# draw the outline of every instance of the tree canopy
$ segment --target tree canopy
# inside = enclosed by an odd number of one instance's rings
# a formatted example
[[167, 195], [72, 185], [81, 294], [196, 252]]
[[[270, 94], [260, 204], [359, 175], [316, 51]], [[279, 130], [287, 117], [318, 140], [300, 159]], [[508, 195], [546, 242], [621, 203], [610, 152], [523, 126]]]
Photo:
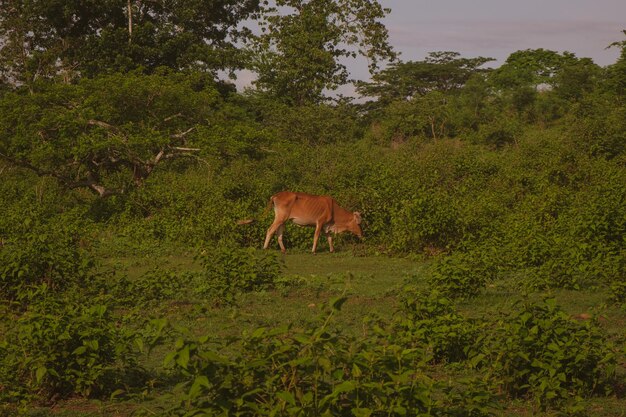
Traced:
[[458, 52], [443, 51], [445, 52], [431, 52], [424, 61], [418, 61], [396, 62], [391, 64], [385, 69], [373, 75], [371, 82], [362, 82], [358, 84], [358, 91], [362, 96], [375, 97], [382, 103], [388, 103], [394, 100], [404, 100], [425, 95], [429, 92], [436, 91], [447, 93], [460, 90], [473, 74], [488, 71], [480, 67], [494, 59], [492, 58], [479, 57], [473, 58], [462, 58]]
[[123, 192], [131, 186], [141, 184], [159, 163], [167, 159], [195, 151], [187, 145], [196, 131], [196, 125], [207, 117], [221, 99], [211, 82], [205, 83], [202, 76], [155, 74], [147, 76], [136, 73], [126, 73], [81, 80], [78, 84], [49, 83], [37, 84], [33, 95], [18, 92], [5, 94], [0, 101], [0, 157], [16, 165], [33, 171], [40, 175], [53, 177], [69, 188], [86, 187], [102, 197]]
[[274, 5], [265, 7], [262, 11], [260, 23], [262, 32], [259, 36], [254, 37], [251, 46], [254, 52], [253, 69], [259, 74], [255, 83], [258, 88], [277, 98], [296, 104], [316, 103], [323, 99], [324, 90], [333, 90], [349, 81], [349, 74], [343, 60], [361, 55], [367, 59], [369, 68], [372, 73], [376, 71], [381, 61], [394, 60], [396, 55], [388, 41], [387, 28], [379, 21], [390, 11], [383, 8], [377, 0], [277, 0]]
[[187, 0], [165, 1], [115, 0], [0, 0], [0, 67], [4, 81], [12, 83], [32, 83], [35, 79], [61, 77], [67, 82], [79, 76], [93, 77], [98, 74], [139, 69], [149, 74], [162, 66], [177, 70], [198, 69], [213, 73], [219, 70], [243, 67], [243, 55], [236, 45], [237, 39], [248, 32], [237, 25], [258, 9], [259, 0]]

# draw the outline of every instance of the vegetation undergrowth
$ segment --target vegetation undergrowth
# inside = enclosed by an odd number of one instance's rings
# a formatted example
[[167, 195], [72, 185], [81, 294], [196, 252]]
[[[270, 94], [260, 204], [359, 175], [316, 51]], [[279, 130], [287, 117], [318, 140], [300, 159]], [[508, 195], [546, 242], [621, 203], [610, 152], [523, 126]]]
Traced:
[[[500, 68], [485, 68], [488, 57], [465, 58], [453, 51], [432, 52], [421, 61], [399, 61], [379, 20], [388, 12], [376, 1], [325, 1], [138, 3], [67, 4], [45, 0], [32, 7], [10, 8], [0, 22], [0, 415], [53, 414], [70, 401], [128, 404], [126, 414], [203, 415], [359, 415], [480, 416], [512, 411], [518, 415], [611, 415], [601, 405], [623, 402], [625, 382], [626, 254], [626, 40], [613, 43], [621, 54], [615, 63], [602, 68], [587, 58], [541, 49], [513, 52]], [[287, 225], [284, 237], [288, 255], [277, 254], [275, 240], [268, 251], [260, 252], [271, 217], [270, 196], [283, 189], [331, 196], [345, 209], [361, 212], [365, 241], [343, 233], [334, 239], [338, 253], [330, 255], [324, 238], [312, 256], [312, 229]], [[366, 54], [373, 77], [355, 85], [364, 102], [325, 94], [350, 80], [342, 60], [358, 53]], [[257, 82], [243, 94], [219, 75], [243, 68], [256, 72]], [[266, 30], [256, 35], [239, 24], [253, 19]], [[292, 4], [293, 14], [279, 13]]]

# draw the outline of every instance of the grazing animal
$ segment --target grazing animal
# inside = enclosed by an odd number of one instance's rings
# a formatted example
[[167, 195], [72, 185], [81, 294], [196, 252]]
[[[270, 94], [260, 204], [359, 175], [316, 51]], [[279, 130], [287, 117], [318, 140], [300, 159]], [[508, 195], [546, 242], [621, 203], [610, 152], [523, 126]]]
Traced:
[[316, 252], [319, 237], [322, 230], [328, 239], [330, 252], [334, 252], [331, 233], [351, 232], [362, 239], [361, 220], [360, 212], [351, 212], [339, 206], [331, 196], [320, 196], [297, 192], [282, 191], [272, 196], [269, 201], [268, 208], [274, 207], [275, 217], [274, 221], [267, 231], [263, 249], [268, 249], [273, 234], [277, 233], [279, 246], [282, 252], [286, 252], [283, 242], [283, 234], [286, 221], [291, 220], [299, 226], [314, 226], [315, 230], [312, 251]]

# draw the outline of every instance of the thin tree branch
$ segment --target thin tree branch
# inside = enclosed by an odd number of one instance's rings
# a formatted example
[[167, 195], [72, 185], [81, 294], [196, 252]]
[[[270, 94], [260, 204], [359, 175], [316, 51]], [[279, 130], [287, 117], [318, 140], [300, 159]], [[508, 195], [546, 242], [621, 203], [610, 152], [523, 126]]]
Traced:
[[192, 127], [183, 132], [177, 133], [170, 136], [175, 139], [180, 139], [184, 137], [191, 132], [195, 130], [195, 127]]
[[91, 119], [87, 121], [87, 125], [97, 126], [110, 130], [112, 130], [118, 132], [119, 130], [118, 128], [108, 123], [102, 121]]

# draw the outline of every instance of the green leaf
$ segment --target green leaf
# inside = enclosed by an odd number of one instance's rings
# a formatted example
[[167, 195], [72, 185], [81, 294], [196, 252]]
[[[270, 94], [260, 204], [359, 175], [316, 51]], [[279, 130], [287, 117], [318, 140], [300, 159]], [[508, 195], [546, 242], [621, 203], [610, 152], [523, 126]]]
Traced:
[[344, 297], [340, 297], [330, 300], [330, 304], [333, 309], [337, 310], [341, 310], [341, 308], [343, 305], [348, 299], [347, 297], [343, 296]]
[[334, 396], [336, 396], [341, 393], [353, 391], [357, 387], [355, 383], [352, 381], [344, 381], [335, 387], [332, 394]]
[[109, 398], [111, 400], [115, 400], [118, 396], [123, 395], [126, 391], [122, 389], [118, 389], [111, 393], [111, 394]]
[[207, 377], [203, 375], [201, 375], [196, 377], [189, 391], [189, 397], [191, 398], [195, 398], [200, 392], [202, 387], [209, 388], [210, 388], [210, 386], [209, 381]]
[[84, 345], [75, 349], [72, 353], [74, 355], [80, 355], [84, 354], [87, 350], [87, 346], [84, 346]]
[[295, 407], [296, 403], [294, 396], [290, 392], [286, 391], [281, 391], [276, 393], [276, 396], [287, 403]]
[[325, 372], [330, 372], [331, 370], [331, 361], [326, 357], [319, 357], [318, 360], [318, 364], [323, 368]]
[[176, 363], [182, 367], [182, 368], [187, 369], [187, 368], [189, 361], [190, 355], [189, 351], [189, 347], [190, 346], [186, 345], [178, 352], [178, 354], [176, 358]]
[[553, 311], [556, 307], [556, 299], [554, 298], [546, 298], [545, 301], [546, 306], [548, 306], [550, 311]]
[[265, 327], [262, 327], [258, 328], [252, 333], [251, 338], [256, 339], [256, 338], [260, 338], [266, 333], [266, 329]]
[[38, 384], [42, 381], [44, 377], [47, 373], [47, 369], [45, 366], [41, 366], [37, 368], [36, 373], [36, 381]]

